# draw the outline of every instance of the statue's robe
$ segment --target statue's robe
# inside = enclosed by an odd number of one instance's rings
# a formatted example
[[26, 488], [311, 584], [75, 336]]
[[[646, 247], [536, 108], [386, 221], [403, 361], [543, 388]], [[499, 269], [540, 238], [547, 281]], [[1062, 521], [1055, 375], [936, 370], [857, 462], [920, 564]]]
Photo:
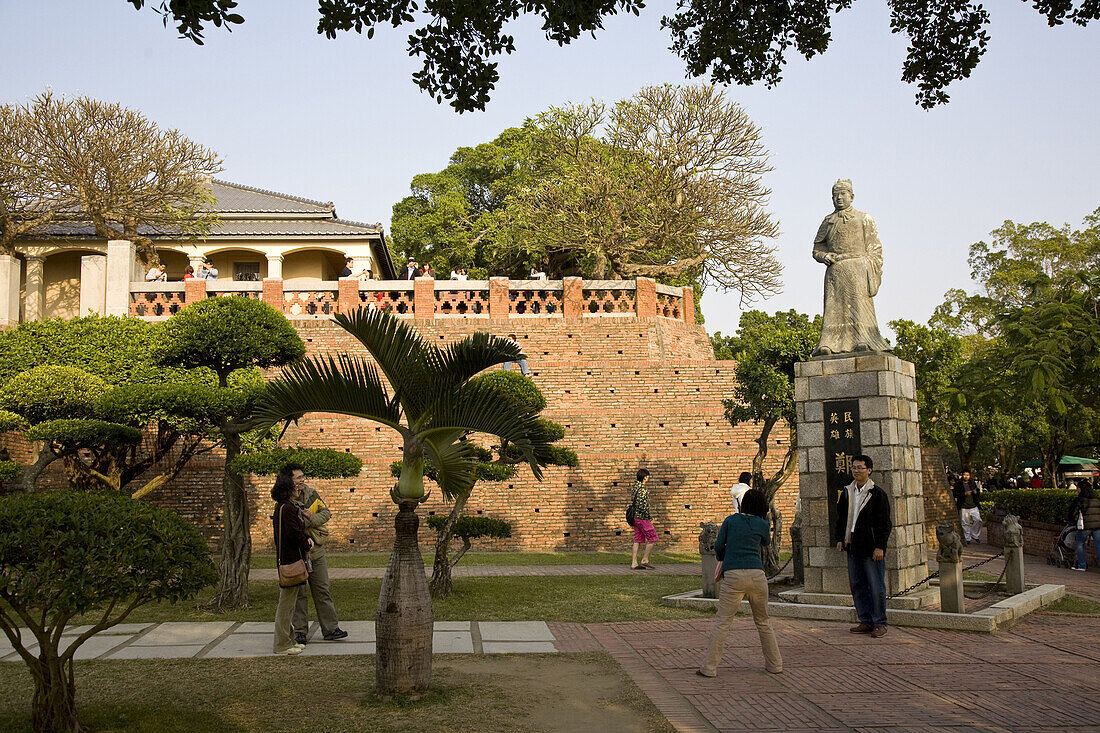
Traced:
[[[880, 333], [873, 301], [881, 283], [883, 260], [881, 242], [873, 219], [865, 213], [850, 207], [825, 217], [814, 240], [813, 257], [827, 266], [824, 282], [823, 329], [816, 354], [862, 351], [887, 351], [889, 347]], [[833, 255], [837, 258], [830, 264], [828, 255]]]

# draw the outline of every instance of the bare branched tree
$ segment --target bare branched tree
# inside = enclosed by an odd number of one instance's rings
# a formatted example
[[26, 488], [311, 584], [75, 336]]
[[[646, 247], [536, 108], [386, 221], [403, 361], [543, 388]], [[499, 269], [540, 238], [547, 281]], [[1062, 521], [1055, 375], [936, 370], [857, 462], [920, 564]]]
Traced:
[[150, 235], [202, 236], [217, 222], [209, 182], [223, 168], [216, 153], [188, 139], [178, 129], [162, 130], [140, 112], [86, 97], [69, 99], [47, 92], [34, 99], [27, 110], [40, 155], [43, 176], [55, 186], [60, 196], [74, 203], [63, 217], [92, 224], [97, 237], [108, 239], [124, 238], [134, 242], [147, 265], [160, 263]]
[[21, 106], [0, 104], [0, 254], [15, 255], [14, 241], [19, 237], [49, 222], [63, 206], [57, 189], [43, 174], [40, 152], [37, 148], [28, 111]]
[[702, 284], [740, 291], [743, 302], [780, 291], [782, 269], [768, 240], [778, 236], [778, 226], [766, 209], [770, 191], [761, 180], [770, 169], [760, 131], [741, 107], [713, 86], [663, 86], [649, 87], [609, 108], [598, 102], [551, 109], [533, 121], [543, 135], [534, 167], [544, 172], [538, 184], [512, 197], [507, 218], [514, 244], [572, 250], [590, 277], [652, 277], [669, 280], [687, 277]]

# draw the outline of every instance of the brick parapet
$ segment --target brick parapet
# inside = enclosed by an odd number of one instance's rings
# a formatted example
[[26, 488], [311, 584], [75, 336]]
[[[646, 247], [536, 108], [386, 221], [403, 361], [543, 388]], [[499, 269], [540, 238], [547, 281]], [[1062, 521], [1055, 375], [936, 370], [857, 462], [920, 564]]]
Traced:
[[337, 304], [338, 313], [347, 313], [360, 307], [359, 290], [359, 282], [357, 278], [349, 277], [347, 278], [342, 278], [338, 281]]
[[262, 290], [261, 297], [263, 302], [272, 307], [281, 311], [283, 307], [284, 299], [284, 293], [283, 280], [279, 279], [265, 278], [262, 282]]
[[637, 318], [656, 318], [657, 308], [656, 282], [653, 279], [641, 277], [636, 279], [635, 302]]
[[414, 317], [419, 320], [426, 319], [433, 319], [435, 314], [436, 301], [435, 300], [435, 281], [433, 278], [417, 277], [414, 282], [414, 302], [413, 307]]
[[579, 277], [565, 277], [563, 280], [563, 315], [565, 319], [570, 320], [580, 319], [582, 313], [583, 291], [583, 280]]
[[494, 277], [489, 279], [489, 314], [491, 319], [508, 319], [510, 310], [510, 306], [508, 282], [507, 278]]
[[184, 282], [184, 302], [189, 305], [205, 299], [207, 291], [207, 280], [196, 278], [190, 278]]

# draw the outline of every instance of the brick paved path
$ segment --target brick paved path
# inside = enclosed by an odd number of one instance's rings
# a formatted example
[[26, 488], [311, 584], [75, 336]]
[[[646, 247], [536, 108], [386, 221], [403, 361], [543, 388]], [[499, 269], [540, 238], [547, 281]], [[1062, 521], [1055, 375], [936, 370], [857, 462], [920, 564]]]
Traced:
[[[451, 571], [455, 578], [485, 577], [552, 576], [610, 576], [631, 575], [635, 576], [656, 575], [701, 575], [701, 570], [698, 564], [682, 563], [661, 564], [652, 569], [641, 571], [632, 570], [628, 565], [547, 565], [517, 566], [457, 566]], [[330, 578], [346, 579], [383, 578], [386, 568], [343, 568], [329, 567]], [[276, 576], [276, 569], [252, 569], [249, 576], [251, 580], [274, 580]], [[426, 566], [426, 573], [431, 574], [431, 566]]]
[[[679, 731], [854, 731], [901, 733], [907, 731], [992, 731], [1020, 733], [1031, 731], [1100, 731], [1100, 618], [1035, 616], [1009, 631], [992, 636], [937, 630], [892, 628], [886, 637], [876, 640], [847, 633], [848, 624], [773, 618], [784, 659], [783, 675], [765, 674], [756, 630], [750, 618], [735, 619], [717, 679], [699, 678], [695, 673], [705, 651], [712, 619], [586, 625], [591, 644], [598, 643], [615, 658]], [[579, 637], [571, 645], [584, 649]]]

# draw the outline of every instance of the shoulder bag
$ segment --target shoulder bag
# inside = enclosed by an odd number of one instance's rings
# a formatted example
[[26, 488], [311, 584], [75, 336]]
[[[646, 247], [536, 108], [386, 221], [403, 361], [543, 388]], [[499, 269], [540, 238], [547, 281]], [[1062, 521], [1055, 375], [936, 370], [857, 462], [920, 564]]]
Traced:
[[282, 530], [281, 514], [284, 505], [280, 503], [278, 509], [279, 515], [277, 525], [279, 531], [276, 535], [276, 547], [278, 575], [280, 587], [294, 587], [306, 583], [308, 579], [308, 572], [304, 558], [290, 564], [282, 564], [279, 556], [281, 544], [280, 537]]

